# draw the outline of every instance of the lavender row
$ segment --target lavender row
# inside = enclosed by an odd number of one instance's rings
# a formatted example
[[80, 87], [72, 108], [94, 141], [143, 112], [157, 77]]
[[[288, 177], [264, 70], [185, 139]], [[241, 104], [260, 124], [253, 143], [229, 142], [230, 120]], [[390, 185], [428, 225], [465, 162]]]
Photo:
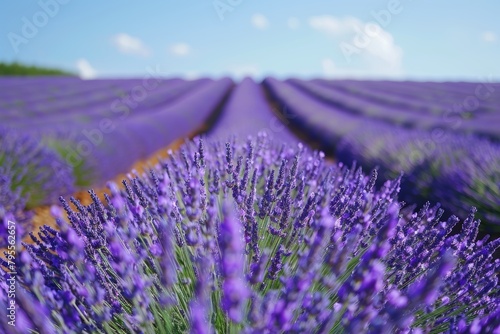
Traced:
[[222, 113], [217, 121], [209, 130], [208, 137], [221, 139], [225, 140], [232, 136], [236, 136], [240, 138], [245, 138], [252, 135], [255, 136], [259, 133], [265, 133], [271, 140], [292, 143], [297, 141], [296, 137], [291, 133], [283, 122], [278, 118], [278, 114], [273, 111], [267, 100], [262, 87], [250, 78], [245, 78], [235, 87], [223, 109]]
[[393, 89], [386, 89], [385, 82], [356, 81], [344, 80], [327, 80], [317, 79], [311, 81], [326, 88], [330, 88], [341, 91], [345, 93], [358, 96], [371, 101], [402, 109], [411, 109], [422, 113], [435, 114], [440, 112], [441, 110], [440, 100], [432, 100], [427, 101], [427, 96], [419, 98], [414, 98], [411, 96], [405, 94], [406, 90], [403, 86], [406, 84], [403, 81], [399, 90]]
[[93, 112], [88, 110], [91, 108], [104, 112], [108, 111], [112, 108], [118, 108], [120, 104], [124, 104], [121, 99], [130, 104], [135, 100], [128, 97], [132, 91], [134, 96], [141, 100], [143, 105], [153, 98], [157, 100], [157, 94], [166, 94], [188, 85], [190, 83], [182, 80], [168, 80], [156, 82], [155, 84], [147, 89], [137, 80], [123, 80], [121, 81], [110, 81], [103, 85], [97, 82], [88, 88], [81, 86], [77, 93], [69, 94], [57, 94], [57, 96], [45, 93], [45, 98], [32, 100], [27, 99], [23, 99], [22, 104], [14, 105], [7, 107], [0, 107], [0, 117], [7, 120], [18, 120], [22, 121], [34, 117], [38, 118], [50, 116], [55, 117], [65, 116], [70, 110], [72, 114], [88, 114]]
[[[448, 101], [442, 96], [436, 98], [423, 93], [411, 95], [412, 94], [405, 94], [408, 83], [402, 82], [397, 89], [391, 86], [385, 87], [384, 82], [377, 82], [377, 84], [370, 82], [351, 82], [332, 80], [312, 80], [314, 82], [326, 87], [334, 88], [343, 92], [362, 97], [365, 99], [385, 105], [403, 109], [409, 109], [421, 113], [433, 114], [438, 116], [443, 114], [454, 107], [458, 102], [463, 102], [467, 96], [465, 94], [460, 97], [454, 97], [452, 102]], [[482, 102], [474, 112], [474, 114], [493, 111], [485, 104], [485, 101]], [[484, 96], [488, 96], [490, 87], [481, 87], [480, 93]], [[474, 93], [474, 88], [470, 91]]]
[[44, 107], [46, 111], [38, 111], [29, 105], [25, 107], [25, 111], [18, 112], [19, 116], [15, 115], [6, 120], [10, 126], [27, 131], [32, 128], [34, 123], [36, 123], [36, 130], [41, 130], [42, 128], [51, 127], [56, 123], [60, 125], [67, 123], [91, 123], [95, 121], [106, 117], [113, 118], [117, 118], [125, 116], [130, 117], [142, 114], [149, 113], [154, 113], [160, 111], [184, 95], [208, 84], [213, 81], [207, 79], [203, 79], [195, 82], [184, 81], [178, 82], [173, 82], [161, 85], [150, 91], [143, 89], [141, 94], [136, 97], [134, 88], [120, 92], [120, 96], [109, 97], [109, 100], [90, 102], [84, 102], [81, 106], [63, 107], [61, 108], [48, 105]]
[[313, 82], [298, 80], [292, 80], [289, 82], [315, 97], [324, 101], [336, 107], [345, 112], [349, 112], [356, 115], [380, 120], [389, 123], [393, 123], [401, 126], [427, 128], [438, 124], [439, 120], [431, 115], [423, 114], [407, 109], [403, 109], [391, 106], [390, 104], [380, 104], [358, 96], [343, 92], [332, 87], [328, 88]]
[[347, 133], [357, 131], [362, 124], [363, 120], [355, 114], [347, 112], [337, 106], [334, 106], [318, 99], [314, 99], [310, 95], [287, 82], [283, 82], [273, 78], [266, 78], [263, 82], [263, 86], [268, 90], [270, 95], [279, 105], [281, 110], [287, 110], [285, 111], [293, 117], [289, 117], [294, 125], [299, 127], [310, 136], [315, 139], [320, 141], [327, 146], [339, 140]]
[[[35, 92], [38, 90], [33, 90], [32, 84], [37, 84], [44, 83], [43, 89], [47, 91], [52, 91], [57, 89], [72, 87], [76, 85], [81, 85], [82, 81], [76, 77], [24, 77], [0, 77], [0, 86], [2, 89], [0, 92], [0, 97], [17, 96], [21, 97], [19, 93]], [[15, 91], [11, 89], [15, 87]]]
[[[463, 104], [470, 104], [471, 108], [463, 108], [476, 113], [495, 113], [498, 109], [500, 87], [497, 83], [483, 82], [470, 83], [462, 88], [460, 91], [454, 91], [454, 83], [440, 83], [428, 82], [424, 83], [408, 82], [397, 86], [394, 82], [385, 82], [375, 86], [368, 83], [368, 87], [377, 91], [382, 90], [394, 94], [395, 92], [406, 99], [426, 101], [424, 103], [434, 104], [444, 109], [454, 108], [458, 105]], [[364, 85], [364, 83], [359, 84]]]
[[500, 167], [500, 145], [474, 136], [465, 136], [446, 132], [436, 135], [424, 131], [399, 129], [367, 122], [363, 132], [352, 133], [344, 137], [337, 147], [337, 157], [343, 161], [359, 161], [366, 166], [379, 166], [383, 177], [394, 177], [404, 171], [403, 193], [405, 200], [412, 202], [421, 202], [427, 199], [441, 202], [445, 208], [461, 217], [466, 217], [470, 205], [479, 208], [478, 216], [483, 222], [483, 226], [490, 232], [500, 232]]
[[[500, 244], [500, 240], [476, 240], [479, 222], [474, 219], [474, 209], [463, 223], [461, 234], [449, 235], [459, 219], [441, 220], [442, 210], [426, 205], [415, 213], [398, 202], [399, 180], [387, 181], [381, 189], [374, 187], [378, 175], [365, 176], [359, 169], [326, 163], [322, 152], [311, 152], [301, 147], [276, 146], [261, 137], [254, 141], [230, 143], [190, 142], [148, 174], [124, 181], [125, 191], [110, 183], [111, 195], [102, 203], [92, 191], [93, 204], [85, 207], [72, 198], [76, 211], [62, 199], [64, 211], [54, 206], [52, 211], [59, 225], [59, 232], [47, 226], [33, 239], [34, 245], [17, 245], [15, 264], [10, 252], [6, 253], [0, 280], [2, 291], [7, 291], [15, 267], [16, 293], [16, 327], [10, 326], [8, 317], [0, 316], [0, 328], [6, 333], [18, 333], [30, 330], [43, 333], [83, 332], [133, 333], [237, 333], [343, 333], [436, 332], [455, 333], [492, 332], [500, 327], [498, 314], [500, 295], [498, 283], [500, 263], [490, 255]], [[0, 306], [6, 311], [13, 299], [1, 293]]]
[[14, 85], [10, 85], [3, 89], [1, 97], [4, 104], [8, 105], [14, 103], [27, 102], [46, 101], [50, 99], [55, 99], [68, 96], [75, 97], [83, 93], [90, 92], [96, 89], [103, 89], [115, 86], [118, 87], [126, 82], [141, 82], [137, 79], [129, 80], [73, 80], [69, 82], [47, 78], [34, 81], [27, 78], [22, 86]]
[[[141, 83], [136, 81], [123, 80], [123, 82], [106, 82], [106, 85], [102, 85], [95, 84], [86, 89], [82, 86], [76, 93], [70, 94], [46, 94], [42, 99], [23, 100], [23, 105], [15, 108], [23, 113], [28, 112], [34, 114], [54, 114], [56, 111], [67, 110], [75, 107], [88, 106], [101, 103], [111, 103], [113, 99], [119, 98], [123, 94], [129, 91], [134, 87]], [[12, 109], [7, 109], [6, 112], [12, 111]], [[173, 82], [169, 80], [167, 84]], [[36, 87], [41, 90], [39, 86]]]
[[356, 94], [346, 92], [335, 86], [325, 87], [327, 86], [311, 81], [291, 80], [290, 82], [316, 97], [344, 111], [372, 118], [401, 126], [426, 130], [439, 129], [447, 129], [467, 134], [480, 134], [486, 137], [496, 140], [500, 140], [500, 133], [496, 128], [489, 126], [491, 120], [500, 121], [500, 114], [490, 112], [488, 113], [479, 111], [479, 107], [469, 112], [464, 107], [464, 97], [460, 100], [455, 100], [461, 103], [460, 108], [449, 104], [442, 104], [441, 108], [434, 111], [434, 115], [428, 112], [422, 112], [421, 109], [415, 109], [410, 106], [406, 108], [394, 106], [390, 103], [386, 103], [363, 97]]
[[498, 101], [500, 84], [486, 81], [484, 82], [418, 82], [407, 81], [403, 82], [387, 81], [350, 81], [350, 86], [358, 86], [377, 91], [382, 91], [392, 93], [396, 92], [400, 93], [405, 97], [411, 97], [429, 101], [440, 102], [439, 100], [448, 100], [448, 102], [462, 98], [468, 95], [488, 95], [492, 99], [484, 101], [487, 106], [495, 100]]
[[[436, 111], [439, 115], [436, 121], [436, 125], [430, 128], [447, 129], [460, 133], [477, 135], [497, 141], [500, 141], [500, 133], [496, 125], [500, 120], [500, 115], [498, 107], [500, 101], [499, 99], [500, 85], [492, 83], [468, 83], [467, 88], [463, 93], [451, 95], [447, 94], [441, 94], [436, 97], [429, 97], [430, 101], [426, 102], [436, 105]], [[395, 95], [400, 95], [403, 87], [410, 86], [418, 83], [406, 83], [396, 86], [394, 82], [391, 82], [389, 87], [392, 87], [390, 91]], [[411, 98], [425, 101], [427, 97], [433, 93], [429, 90], [416, 94]], [[429, 88], [436, 85], [446, 87], [453, 86], [452, 83], [419, 83], [419, 85]], [[380, 84], [379, 87], [384, 87], [384, 84]]]

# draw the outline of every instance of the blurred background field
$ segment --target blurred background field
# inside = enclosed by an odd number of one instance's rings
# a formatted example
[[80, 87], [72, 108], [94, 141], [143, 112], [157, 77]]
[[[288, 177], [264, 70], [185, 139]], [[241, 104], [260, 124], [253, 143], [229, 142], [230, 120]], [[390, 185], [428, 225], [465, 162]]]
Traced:
[[[1, 78], [2, 141], [3, 206], [17, 211], [20, 218], [29, 210], [56, 203], [59, 196], [67, 196], [92, 188], [103, 189], [106, 182], [132, 170], [133, 165], [147, 160], [177, 141], [199, 135], [225, 140], [253, 136], [263, 132], [275, 141], [289, 143], [300, 141], [323, 150], [334, 160], [350, 165], [356, 163], [368, 171], [375, 168], [381, 173], [381, 182], [402, 176], [401, 200], [421, 206], [427, 201], [441, 203], [446, 213], [466, 217], [471, 207], [476, 207], [486, 232], [497, 233], [500, 225], [499, 199], [500, 165], [498, 114], [495, 101], [500, 97], [500, 85], [493, 83], [451, 82], [406, 82], [378, 81], [314, 80], [279, 80], [267, 77], [261, 84], [249, 77], [238, 83], [230, 79], [199, 79], [159, 78], [150, 82], [139, 79], [108, 79], [84, 80], [70, 76], [43, 76]], [[461, 98], [476, 87], [480, 87], [489, 101], [470, 111], [466, 118], [450, 119], [443, 116], [450, 111], [443, 101]], [[25, 72], [43, 72], [41, 68], [26, 68]]]

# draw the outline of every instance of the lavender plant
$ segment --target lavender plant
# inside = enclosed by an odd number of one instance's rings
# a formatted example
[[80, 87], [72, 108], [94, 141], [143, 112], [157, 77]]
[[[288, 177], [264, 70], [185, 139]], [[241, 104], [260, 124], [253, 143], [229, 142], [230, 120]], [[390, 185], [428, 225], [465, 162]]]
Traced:
[[74, 191], [74, 182], [71, 168], [62, 162], [60, 156], [53, 150], [41, 144], [37, 138], [0, 128], [0, 205], [11, 211], [16, 211], [23, 208], [22, 198], [28, 207], [34, 207], [38, 205], [57, 201], [59, 194], [68, 194]]
[[445, 207], [461, 217], [466, 217], [469, 206], [478, 207], [478, 216], [482, 219], [484, 227], [491, 232], [500, 232], [500, 168], [500, 146], [496, 143], [471, 135], [462, 135], [445, 132], [437, 139], [432, 137], [430, 132], [395, 128], [382, 125], [372, 127], [366, 126], [363, 134], [350, 134], [344, 137], [337, 149], [338, 157], [342, 160], [352, 160], [363, 161], [364, 165], [371, 166], [378, 165], [384, 177], [396, 177], [402, 170], [405, 174], [404, 192], [405, 198], [413, 202], [425, 199], [441, 202]]
[[[443, 209], [427, 204], [416, 212], [397, 200], [401, 179], [385, 182], [381, 189], [376, 188], [377, 171], [366, 177], [359, 168], [327, 163], [322, 152], [311, 152], [301, 147], [275, 146], [263, 136], [247, 142], [189, 142], [146, 175], [130, 175], [121, 191], [116, 184], [109, 183], [110, 194], [103, 203], [91, 190], [92, 204], [86, 207], [71, 198], [74, 209], [61, 197], [62, 209], [54, 206], [53, 213], [59, 225], [58, 231], [46, 226], [23, 249], [17, 249], [17, 278], [20, 287], [16, 297], [18, 327], [9, 326], [5, 317], [0, 317], [0, 328], [7, 333], [31, 331], [42, 333], [100, 332], [111, 333], [242, 333], [441, 332], [460, 333], [499, 330], [497, 318], [500, 294], [497, 282], [500, 263], [490, 255], [500, 244], [500, 240], [476, 239], [479, 222], [474, 219], [475, 210], [471, 210], [458, 235], [449, 234], [458, 221], [456, 216], [442, 222]], [[9, 275], [9, 263], [5, 259], [2, 263], [0, 306], [4, 309], [9, 301], [3, 292]]]
[[477, 207], [484, 221], [489, 224], [488, 228], [492, 231], [500, 232], [500, 144], [472, 136], [454, 136], [446, 141], [444, 145], [437, 145], [433, 155], [434, 159], [431, 164], [431, 170], [440, 173], [431, 187], [436, 190], [436, 197], [443, 199], [449, 198], [449, 206], [459, 213], [464, 211], [464, 206], [473, 206]]
[[25, 199], [20, 194], [20, 190], [14, 190], [11, 184], [12, 176], [1, 172], [0, 170], [0, 236], [0, 248], [2, 249], [8, 246], [9, 242], [9, 224], [11, 224], [11, 229], [17, 227], [13, 224], [21, 224], [25, 226], [23, 230], [18, 229], [17, 234], [20, 238], [26, 235], [22, 232], [31, 228], [31, 219], [33, 216], [33, 212], [25, 210]]

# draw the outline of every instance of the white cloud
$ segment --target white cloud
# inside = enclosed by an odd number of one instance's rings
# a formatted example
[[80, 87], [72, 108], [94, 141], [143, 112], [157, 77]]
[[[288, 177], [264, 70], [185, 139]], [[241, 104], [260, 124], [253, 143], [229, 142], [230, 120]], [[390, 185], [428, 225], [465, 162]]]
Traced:
[[269, 23], [268, 18], [261, 14], [256, 13], [258, 14], [254, 14], [251, 19], [252, 25], [256, 28], [260, 30], [264, 30], [268, 28], [269, 27]]
[[340, 19], [332, 16], [318, 16], [309, 18], [309, 26], [325, 35], [337, 44], [337, 51], [340, 51], [342, 61], [337, 61], [335, 67], [332, 59], [328, 62], [323, 61], [323, 69], [327, 63], [330, 75], [332, 71], [345, 77], [352, 76], [366, 76], [395, 77], [403, 75], [403, 50], [396, 44], [392, 34], [385, 30], [377, 24], [372, 22], [365, 22], [353, 17], [349, 17]]
[[332, 59], [328, 58], [326, 58], [322, 60], [322, 64], [323, 74], [327, 77], [331, 77], [335, 76], [335, 65]]
[[79, 76], [83, 79], [91, 79], [95, 78], [97, 74], [95, 70], [86, 59], [82, 58], [77, 60], [76, 64], [77, 70], [78, 68]]
[[150, 55], [150, 51], [139, 38], [133, 37], [129, 35], [124, 33], [120, 33], [113, 37], [113, 44], [117, 47], [120, 52], [127, 54], [132, 54], [141, 56], [146, 57]]
[[186, 71], [188, 72], [184, 73], [183, 77], [188, 80], [195, 80], [201, 78], [202, 76], [199, 72], [195, 71]]
[[481, 34], [481, 39], [485, 42], [491, 43], [496, 42], [497, 38], [496, 34], [494, 32], [490, 31], [486, 31]]
[[388, 76], [384, 73], [380, 73], [365, 67], [356, 68], [354, 67], [338, 67], [335, 63], [331, 58], [324, 58], [321, 62], [322, 72], [323, 76], [327, 78], [341, 79], [344, 78], [354, 78], [361, 79], [369, 77], [381, 77]]
[[355, 27], [359, 25], [360, 22], [361, 21], [353, 17], [348, 17], [343, 19], [339, 19], [332, 16], [325, 15], [321, 16], [312, 17], [309, 19], [309, 23], [312, 28], [319, 31], [332, 36], [338, 36], [346, 34], [352, 31]]
[[170, 52], [171, 53], [177, 56], [182, 57], [189, 55], [191, 51], [191, 47], [188, 44], [184, 43], [178, 43], [170, 46], [169, 50]]
[[294, 17], [289, 17], [287, 21], [287, 26], [288, 24], [289, 29], [294, 30], [298, 29], [300, 27], [300, 23], [299, 19], [298, 19]]
[[256, 65], [250, 64], [243, 64], [245, 65], [241, 65], [230, 67], [229, 69], [230, 75], [237, 79], [240, 79], [247, 76], [254, 77], [259, 76], [260, 72], [260, 68]]

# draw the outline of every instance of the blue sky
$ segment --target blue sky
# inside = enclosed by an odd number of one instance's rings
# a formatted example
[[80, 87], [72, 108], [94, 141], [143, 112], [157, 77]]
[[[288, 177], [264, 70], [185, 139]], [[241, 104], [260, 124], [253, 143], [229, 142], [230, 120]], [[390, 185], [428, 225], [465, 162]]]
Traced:
[[418, 0], [355, 0], [351, 1], [319, 0], [304, 1], [286, 0], [194, 0], [108, 1], [41, 0], [37, 1], [4, 1], [0, 6], [0, 61], [20, 61], [24, 63], [59, 67], [79, 73], [86, 78], [99, 77], [144, 76], [151, 68], [163, 75], [180, 75], [188, 77], [229, 75], [238, 78], [248, 74], [258, 78], [269, 75], [280, 77], [385, 78], [431, 80], [500, 80], [500, 1], [488, 0], [477, 2], [466, 0], [442, 1]]

